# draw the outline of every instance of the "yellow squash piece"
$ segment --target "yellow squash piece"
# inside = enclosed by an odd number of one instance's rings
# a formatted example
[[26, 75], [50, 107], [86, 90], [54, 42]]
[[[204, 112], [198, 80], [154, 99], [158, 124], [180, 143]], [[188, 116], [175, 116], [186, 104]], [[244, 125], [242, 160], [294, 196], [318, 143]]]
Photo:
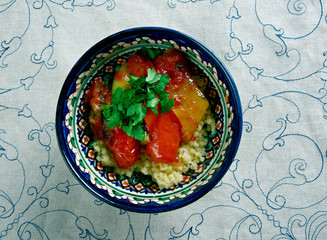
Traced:
[[182, 84], [178, 89], [169, 91], [169, 97], [175, 99], [175, 105], [171, 108], [179, 120], [183, 128], [183, 136], [182, 141], [186, 142], [192, 140], [193, 135], [197, 128], [199, 123], [207, 109], [209, 104], [205, 97], [192, 79], [185, 77], [185, 78]]
[[118, 70], [115, 74], [112, 86], [112, 93], [119, 87], [123, 88], [121, 89], [126, 89], [131, 88], [131, 85], [128, 83], [129, 79], [130, 71], [128, 68], [128, 64], [126, 61]]

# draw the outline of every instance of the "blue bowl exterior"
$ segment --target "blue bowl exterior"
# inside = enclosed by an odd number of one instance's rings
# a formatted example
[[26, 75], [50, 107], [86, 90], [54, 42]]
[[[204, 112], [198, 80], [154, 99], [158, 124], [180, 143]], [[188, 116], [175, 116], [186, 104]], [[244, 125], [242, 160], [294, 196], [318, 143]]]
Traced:
[[[202, 44], [191, 37], [177, 31], [171, 29], [156, 27], [143, 27], [130, 29], [119, 32], [104, 39], [88, 50], [77, 62], [70, 72], [65, 81], [60, 94], [57, 107], [56, 118], [56, 130], [58, 143], [63, 157], [69, 168], [75, 176], [87, 190], [102, 201], [110, 204], [116, 207], [130, 211], [145, 213], [154, 213], [163, 212], [176, 209], [190, 204], [204, 195], [214, 187], [222, 178], [228, 170], [236, 154], [240, 142], [242, 130], [242, 113], [239, 95], [235, 84], [231, 75], [221, 61], [209, 50]], [[68, 112], [67, 105], [68, 96], [75, 91], [75, 81], [81, 73], [90, 68], [92, 61], [98, 53], [104, 52], [111, 46], [123, 41], [129, 42], [136, 38], [146, 36], [154, 40], [165, 39], [174, 40], [177, 44], [189, 47], [198, 51], [202, 59], [216, 67], [218, 72], [218, 76], [226, 85], [230, 93], [229, 101], [233, 109], [234, 119], [231, 125], [233, 132], [233, 139], [226, 153], [227, 158], [224, 164], [216, 175], [206, 184], [197, 188], [192, 194], [183, 199], [175, 198], [170, 202], [163, 204], [159, 204], [152, 202], [140, 205], [132, 204], [127, 200], [110, 197], [106, 191], [98, 188], [91, 183], [89, 174], [82, 172], [75, 162], [75, 156], [68, 146], [66, 141], [68, 133], [65, 123], [65, 117]]]

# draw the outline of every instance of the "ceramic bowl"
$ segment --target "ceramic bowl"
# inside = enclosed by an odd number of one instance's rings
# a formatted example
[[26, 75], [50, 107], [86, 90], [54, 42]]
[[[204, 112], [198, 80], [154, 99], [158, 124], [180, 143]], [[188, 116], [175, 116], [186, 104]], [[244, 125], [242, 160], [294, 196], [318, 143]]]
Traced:
[[[240, 100], [235, 84], [230, 74], [220, 60], [202, 44], [193, 38], [175, 30], [153, 27], [145, 27], [125, 30], [108, 37], [91, 47], [78, 61], [73, 67], [63, 85], [58, 102], [56, 117], [56, 128], [58, 142], [64, 159], [71, 171], [86, 189], [102, 201], [125, 210], [146, 213], [156, 213], [176, 209], [188, 205], [201, 197], [213, 188], [220, 181], [227, 171], [237, 151], [241, 136], [242, 128], [242, 120]], [[209, 102], [216, 122], [216, 129], [208, 135], [208, 143], [205, 149], [206, 153], [204, 161], [198, 164], [198, 169], [186, 172], [183, 179], [179, 184], [168, 189], [159, 189], [155, 182], [151, 181], [144, 175], [136, 174], [131, 177], [123, 176], [115, 174], [112, 169], [103, 167], [96, 159], [95, 153], [90, 144], [91, 137], [85, 129], [87, 125], [86, 110], [84, 103], [84, 93], [95, 78], [112, 78], [115, 67], [123, 62], [134, 52], [143, 47], [154, 47], [166, 50], [172, 46], [183, 52], [191, 63], [196, 66], [203, 80], [200, 86]]]

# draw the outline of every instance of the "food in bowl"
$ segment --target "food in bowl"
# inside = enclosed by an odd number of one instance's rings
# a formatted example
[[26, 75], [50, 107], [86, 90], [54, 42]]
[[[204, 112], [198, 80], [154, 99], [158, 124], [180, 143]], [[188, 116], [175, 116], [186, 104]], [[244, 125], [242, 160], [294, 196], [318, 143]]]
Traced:
[[193, 74], [191, 66], [186, 57], [179, 51], [172, 47], [167, 50], [163, 50], [151, 48], [143, 48], [135, 52], [124, 62], [116, 66], [112, 81], [104, 81], [100, 78], [96, 78], [85, 93], [85, 103], [89, 112], [88, 122], [93, 136], [92, 145], [96, 154], [96, 159], [104, 166], [114, 168], [114, 173], [130, 177], [136, 172], [143, 174], [152, 178], [160, 189], [169, 188], [181, 182], [186, 172], [197, 168], [199, 163], [205, 159], [205, 147], [208, 143], [207, 136], [215, 130], [216, 124], [209, 108], [209, 103], [197, 85], [196, 80], [200, 77]]
[[[240, 140], [242, 128], [242, 114], [238, 93], [232, 78], [219, 59], [215, 57], [213, 53], [200, 43], [185, 34], [167, 28], [145, 27], [125, 30], [109, 36], [93, 46], [79, 59], [70, 72], [62, 88], [57, 105], [56, 124], [57, 137], [61, 152], [69, 168], [75, 176], [88, 191], [102, 201], [125, 210], [147, 213], [155, 213], [173, 210], [187, 205], [195, 201], [204, 195], [220, 181], [227, 171], [236, 153]], [[179, 156], [178, 163], [174, 157], [172, 163], [156, 163], [147, 155], [146, 146], [142, 145], [137, 161], [130, 166], [119, 168], [114, 160], [113, 151], [108, 148], [104, 141], [95, 139], [91, 129], [90, 114], [91, 100], [87, 96], [94, 82], [101, 82], [109, 85], [108, 91], [113, 96], [112, 85], [123, 89], [126, 82], [113, 81], [116, 74], [133, 54], [144, 49], [151, 50], [148, 55], [164, 54], [172, 47], [186, 58], [191, 70], [192, 78], [210, 104], [196, 127], [190, 141], [186, 141], [186, 134], [182, 134], [182, 139], [178, 146], [177, 155]], [[132, 136], [132, 132], [126, 118], [115, 128], [124, 129]], [[109, 118], [113, 110], [109, 103], [102, 110]], [[164, 100], [174, 111], [180, 100], [176, 98], [173, 106], [171, 101]], [[177, 176], [175, 170], [178, 164], [183, 174]], [[150, 104], [153, 110], [162, 110], [160, 104], [155, 109], [155, 104]], [[149, 138], [143, 137], [142, 143], [146, 144]], [[101, 101], [112, 103], [109, 97]], [[151, 74], [166, 74], [154, 71]], [[152, 101], [158, 105], [158, 99]], [[168, 96], [168, 100], [173, 99]], [[186, 128], [184, 123], [184, 133]]]

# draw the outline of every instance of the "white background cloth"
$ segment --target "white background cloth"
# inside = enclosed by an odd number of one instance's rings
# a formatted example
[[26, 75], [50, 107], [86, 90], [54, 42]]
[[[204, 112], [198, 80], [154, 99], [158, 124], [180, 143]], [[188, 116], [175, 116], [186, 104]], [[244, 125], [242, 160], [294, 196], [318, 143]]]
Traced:
[[[327, 139], [327, 2], [317, 0], [282, 0], [278, 1], [258, 0], [137, 0], [133, 1], [123, 0], [1, 0], [0, 5], [0, 231], [0, 239], [203, 239], [327, 239], [327, 174], [326, 169]], [[123, 211], [98, 201], [77, 182], [66, 166], [57, 145], [54, 125], [57, 100], [64, 80], [75, 63], [91, 46], [111, 34], [129, 28], [144, 26], [168, 27], [190, 35], [204, 44], [220, 58], [232, 74], [240, 94], [243, 112], [244, 127], [240, 147], [232, 166], [224, 178], [213, 190], [191, 205], [171, 212], [156, 214], [142, 214]]]

